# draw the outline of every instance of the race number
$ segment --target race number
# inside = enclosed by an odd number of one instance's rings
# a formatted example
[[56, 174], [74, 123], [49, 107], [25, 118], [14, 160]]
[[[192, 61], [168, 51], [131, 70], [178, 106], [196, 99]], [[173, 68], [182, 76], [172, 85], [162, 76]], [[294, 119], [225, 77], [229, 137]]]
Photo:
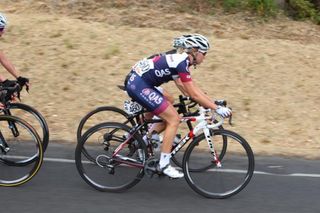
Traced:
[[145, 73], [149, 71], [149, 70], [154, 68], [154, 66], [152, 60], [144, 59], [138, 62], [132, 67], [133, 71], [134, 71], [140, 76], [141, 76]]

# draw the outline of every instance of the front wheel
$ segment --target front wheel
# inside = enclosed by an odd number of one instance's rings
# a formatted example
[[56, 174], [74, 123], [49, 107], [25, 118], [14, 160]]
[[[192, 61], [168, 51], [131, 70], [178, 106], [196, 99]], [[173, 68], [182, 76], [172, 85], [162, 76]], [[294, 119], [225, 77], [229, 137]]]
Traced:
[[[34, 129], [36, 130], [39, 135], [42, 142], [43, 149], [44, 153], [49, 143], [49, 129], [46, 121], [42, 114], [34, 108], [28, 105], [21, 103], [10, 103], [7, 108], [2, 111], [6, 115], [12, 115], [20, 118], [31, 124]], [[19, 129], [14, 127], [14, 131], [20, 132], [19, 131]]]
[[[183, 161], [183, 168], [186, 180], [189, 185], [194, 191], [203, 196], [209, 198], [227, 198], [240, 192], [249, 183], [254, 171], [254, 155], [247, 141], [238, 134], [228, 130], [217, 129], [210, 132], [213, 146], [221, 165], [220, 165], [215, 161], [204, 134], [202, 134], [195, 138], [187, 148]], [[219, 154], [224, 147], [224, 139], [226, 139], [228, 145], [222, 158]], [[194, 172], [194, 168], [203, 168], [208, 165], [209, 162], [212, 165], [205, 170]]]
[[[36, 175], [40, 168], [42, 164], [43, 160], [43, 151], [41, 142], [40, 138], [37, 133], [32, 126], [21, 119], [17, 117], [1, 115], [0, 118], [0, 180], [0, 186], [4, 186], [8, 187], [13, 186], [18, 186], [25, 183], [30, 180]], [[12, 123], [19, 129], [19, 135], [14, 135], [12, 132]]]

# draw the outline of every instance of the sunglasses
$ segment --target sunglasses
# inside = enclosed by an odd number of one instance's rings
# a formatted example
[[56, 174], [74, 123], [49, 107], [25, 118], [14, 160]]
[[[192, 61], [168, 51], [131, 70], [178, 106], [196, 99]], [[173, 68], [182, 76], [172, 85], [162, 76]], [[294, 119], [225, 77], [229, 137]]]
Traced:
[[204, 56], [208, 53], [207, 52], [199, 49], [198, 52], [202, 53]]
[[5, 28], [0, 28], [0, 32], [3, 32]]

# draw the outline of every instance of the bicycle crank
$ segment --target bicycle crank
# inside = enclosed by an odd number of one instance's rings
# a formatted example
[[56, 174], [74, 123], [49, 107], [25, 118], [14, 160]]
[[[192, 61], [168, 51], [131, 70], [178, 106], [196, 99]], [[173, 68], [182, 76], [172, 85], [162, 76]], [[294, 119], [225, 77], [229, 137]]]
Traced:
[[96, 159], [96, 163], [99, 167], [103, 168], [107, 168], [109, 172], [109, 174], [114, 174], [114, 166], [110, 164], [111, 162], [110, 158], [108, 156], [104, 155], [99, 155], [99, 157], [98, 155]]
[[144, 171], [145, 175], [149, 177], [150, 178], [152, 178], [154, 174], [158, 174], [159, 176], [159, 170], [158, 172], [157, 168], [159, 161], [158, 159], [151, 157], [153, 158], [149, 158], [145, 163], [144, 167]]

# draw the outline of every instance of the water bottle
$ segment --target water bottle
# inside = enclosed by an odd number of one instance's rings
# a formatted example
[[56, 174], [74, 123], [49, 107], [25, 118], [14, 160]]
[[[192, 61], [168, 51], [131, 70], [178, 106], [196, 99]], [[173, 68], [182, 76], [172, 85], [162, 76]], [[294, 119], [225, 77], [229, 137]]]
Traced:
[[173, 144], [174, 148], [178, 143], [179, 145], [179, 143], [181, 140], [181, 134], [176, 134], [175, 138], [174, 139]]
[[151, 143], [154, 149], [154, 151], [159, 151], [160, 149], [161, 140], [159, 134], [154, 131], [151, 135], [150, 140]]

